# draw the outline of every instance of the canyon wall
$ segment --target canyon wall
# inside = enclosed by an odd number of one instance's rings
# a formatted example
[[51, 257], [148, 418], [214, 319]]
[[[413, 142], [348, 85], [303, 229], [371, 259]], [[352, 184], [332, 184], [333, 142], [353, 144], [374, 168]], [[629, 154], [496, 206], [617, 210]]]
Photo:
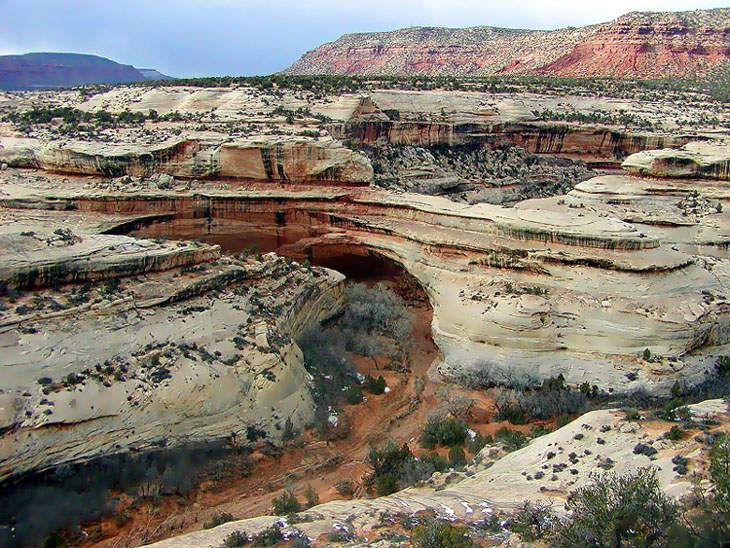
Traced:
[[703, 75], [714, 69], [727, 67], [730, 43], [730, 12], [727, 8], [671, 13], [632, 12], [611, 22], [579, 28], [567, 28], [550, 31], [535, 31], [486, 27], [456, 28], [417, 27], [387, 32], [349, 34], [306, 53], [284, 72], [291, 74], [371, 75], [409, 76], [414, 75], [463, 76], [482, 76], [512, 74], [535, 74], [570, 77], [628, 77], [650, 79]]
[[345, 148], [339, 143], [330, 139], [321, 139], [261, 136], [254, 138], [235, 141], [195, 140], [173, 140], [163, 144], [146, 146], [76, 142], [59, 145], [36, 140], [10, 137], [0, 139], [0, 161], [12, 167], [41, 169], [52, 172], [117, 177], [124, 175], [137, 176], [149, 176], [156, 173], [162, 173], [181, 178], [237, 178], [298, 183], [307, 182], [320, 182], [350, 184], [368, 184], [372, 179], [372, 168], [366, 158]]
[[342, 276], [332, 271], [305, 269], [270, 254], [259, 261], [238, 262], [225, 260], [210, 262], [181, 275], [179, 270], [140, 280], [125, 277], [120, 288], [108, 293], [91, 289], [91, 294], [101, 296], [89, 304], [16, 318], [24, 327], [5, 321], [0, 331], [3, 348], [3, 391], [0, 395], [0, 481], [67, 463], [82, 462], [104, 455], [215, 441], [245, 439], [247, 427], [254, 427], [273, 440], [280, 439], [287, 416], [298, 429], [312, 421], [314, 406], [309, 389], [309, 378], [294, 338], [304, 330], [336, 313], [343, 304]]

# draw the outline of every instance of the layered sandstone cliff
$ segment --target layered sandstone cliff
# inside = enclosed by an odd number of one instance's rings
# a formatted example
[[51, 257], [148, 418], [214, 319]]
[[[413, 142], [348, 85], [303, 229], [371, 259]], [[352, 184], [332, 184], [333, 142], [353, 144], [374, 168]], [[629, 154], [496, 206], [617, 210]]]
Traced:
[[0, 139], [0, 161], [13, 167], [34, 168], [63, 173], [118, 177], [123, 175], [144, 176], [160, 173], [187, 178], [238, 178], [298, 183], [303, 182], [319, 182], [355, 184], [368, 184], [372, 179], [372, 168], [366, 158], [345, 148], [342, 144], [327, 138], [322, 139], [259, 136], [254, 138], [238, 140], [195, 139], [170, 141], [151, 146], [73, 142], [62, 144], [40, 142], [36, 140], [10, 137]]
[[72, 287], [50, 293], [20, 294], [13, 310], [4, 309], [0, 330], [3, 376], [0, 398], [0, 481], [64, 464], [88, 461], [97, 457], [244, 437], [247, 427], [254, 427], [276, 441], [287, 416], [297, 428], [311, 422], [314, 408], [301, 353], [293, 338], [338, 311], [342, 301], [341, 275], [332, 271], [306, 269], [270, 254], [259, 261], [217, 260], [144, 278], [124, 278], [116, 285]]
[[689, 143], [679, 149], [649, 150], [630, 155], [621, 166], [630, 173], [640, 175], [669, 178], [730, 180], [730, 143], [726, 141], [711, 143]]
[[551, 31], [536, 31], [481, 27], [458, 29], [420, 27], [380, 33], [349, 34], [306, 53], [284, 72], [294, 74], [387, 75], [458, 75], [539, 74], [579, 77], [617, 77], [654, 78], [704, 74], [715, 68], [725, 66], [728, 58], [730, 15], [726, 9], [671, 13], [631, 13], [611, 22], [580, 28], [568, 28]]

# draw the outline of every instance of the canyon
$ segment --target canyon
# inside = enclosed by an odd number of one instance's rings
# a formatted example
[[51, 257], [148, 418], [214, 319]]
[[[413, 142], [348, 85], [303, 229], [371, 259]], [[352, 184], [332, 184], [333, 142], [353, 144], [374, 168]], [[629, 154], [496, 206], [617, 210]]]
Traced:
[[[323, 94], [298, 87], [295, 79], [289, 87], [118, 86], [91, 94], [77, 90], [0, 93], [0, 156], [0, 350], [0, 481], [21, 486], [36, 475], [114, 455], [132, 455], [209, 443], [286, 446], [286, 429], [304, 432], [315, 418], [318, 403], [299, 340], [304, 333], [341, 317], [352, 280], [405, 285], [418, 306], [421, 348], [417, 372], [383, 370], [390, 391], [365, 403], [403, 418], [387, 425], [400, 442], [413, 444], [419, 427], [445, 398], [440, 391], [461, 390], [480, 403], [470, 427], [487, 434], [495, 405], [484, 394], [487, 387], [520, 385], [536, 391], [553, 379], [603, 395], [664, 398], [710, 384], [730, 349], [730, 260], [727, 105], [697, 93], [601, 94], [590, 88], [507, 92], [389, 89], [366, 85], [359, 91]], [[698, 471], [708, 448], [696, 440], [674, 444], [661, 437], [671, 421], [631, 422], [612, 409], [593, 411], [507, 455], [498, 443], [479, 450], [465, 471], [438, 474], [422, 484], [380, 499], [329, 500], [313, 509], [303, 524], [282, 522], [316, 540], [344, 526], [370, 542], [388, 520], [425, 511], [469, 524], [511, 511], [524, 499], [548, 501], [562, 508], [569, 491], [586, 484], [593, 469], [607, 458], [625, 473], [647, 464], [630, 449], [649, 437], [659, 451], [660, 485], [675, 497], [690, 491], [690, 481], [673, 473], [672, 458], [689, 455]], [[129, 545], [160, 540], [160, 547], [219, 545], [234, 530], [256, 533], [280, 520], [261, 510], [285, 484], [277, 479], [265, 493], [251, 492], [248, 520], [161, 540], [201, 528], [197, 517], [143, 537], [126, 536]], [[573, 474], [531, 481], [550, 447], [583, 455]], [[711, 400], [689, 408], [724, 432], [729, 409], [722, 400]], [[358, 431], [357, 451], [348, 452], [346, 464], [361, 471], [370, 433]], [[369, 375], [380, 376], [383, 356], [371, 357], [372, 367], [362, 355], [357, 365]], [[333, 420], [359, 417], [349, 408], [331, 411]], [[112, 546], [110, 537], [84, 545]], [[609, 445], [596, 452], [598, 432]]]

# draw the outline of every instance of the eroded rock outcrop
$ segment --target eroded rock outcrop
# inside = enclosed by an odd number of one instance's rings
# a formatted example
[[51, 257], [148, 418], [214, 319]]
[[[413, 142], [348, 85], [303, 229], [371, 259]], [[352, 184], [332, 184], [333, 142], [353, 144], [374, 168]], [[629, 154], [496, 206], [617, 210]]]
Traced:
[[724, 142], [704, 143], [692, 142], [678, 149], [648, 150], [631, 155], [623, 162], [622, 167], [630, 173], [640, 175], [669, 178], [709, 179], [730, 180], [730, 142]]
[[297, 428], [311, 421], [314, 407], [308, 385], [309, 379], [294, 337], [338, 311], [342, 300], [341, 275], [332, 271], [304, 268], [270, 254], [261, 261], [214, 260], [192, 267], [141, 278], [123, 278], [119, 284], [77, 286], [16, 297], [15, 309], [4, 308], [0, 330], [3, 377], [0, 393], [0, 481], [65, 463], [82, 462], [105, 455], [244, 437], [249, 425], [276, 440], [287, 416]]
[[147, 176], [157, 173], [186, 178], [203, 178], [226, 177], [299, 183], [320, 181], [335, 184], [368, 184], [373, 178], [372, 168], [366, 158], [331, 139], [321, 139], [261, 136], [248, 139], [219, 141], [215, 139], [183, 139], [150, 146], [77, 142], [59, 145], [31, 139], [15, 138], [0, 139], [0, 160], [12, 167], [37, 168], [52, 172], [117, 177], [124, 175]]
[[[725, 248], [726, 214], [715, 208], [693, 216], [684, 215], [679, 188], [659, 196], [648, 179], [644, 188], [633, 187], [629, 200], [637, 206], [629, 209], [597, 180], [564, 197], [527, 201], [513, 208], [484, 204], [466, 206], [443, 198], [391, 193], [374, 189], [309, 188], [300, 190], [269, 186], [258, 189], [215, 189], [205, 185], [184, 192], [152, 190], [130, 194], [90, 193], [81, 182], [70, 183], [63, 189], [8, 185], [3, 203], [32, 208], [42, 200], [85, 211], [141, 217], [134, 229], [137, 235], [209, 238], [220, 241], [243, 234], [257, 234], [281, 253], [314, 262], [343, 253], [374, 253], [402, 265], [425, 289], [434, 308], [433, 335], [444, 356], [441, 372], [452, 379], [468, 381], [471, 376], [487, 375], [507, 381], [514, 377], [528, 377], [537, 382], [561, 372], [569, 383], [590, 383], [602, 388], [643, 389], [659, 393], [667, 393], [678, 378], [690, 385], [701, 381], [727, 346], [728, 304], [724, 289], [729, 270]], [[642, 202], [658, 216], [652, 224], [645, 224], [638, 211]], [[683, 231], [665, 225], [681, 217], [688, 228]], [[655, 358], [649, 361], [640, 358], [648, 347]]]
[[156, 242], [120, 236], [89, 234], [78, 236], [68, 229], [60, 228], [53, 232], [0, 233], [0, 246], [3, 250], [3, 260], [0, 266], [0, 280], [11, 288], [24, 289], [70, 283], [93, 282], [125, 276], [141, 275], [151, 272], [191, 266], [216, 260], [220, 257], [220, 248], [213, 246], [191, 242]]

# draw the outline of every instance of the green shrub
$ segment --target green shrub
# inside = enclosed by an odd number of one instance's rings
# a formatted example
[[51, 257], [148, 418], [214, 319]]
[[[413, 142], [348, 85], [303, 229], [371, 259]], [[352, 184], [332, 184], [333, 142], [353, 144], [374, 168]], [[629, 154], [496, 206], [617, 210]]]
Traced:
[[676, 506], [662, 491], [654, 468], [646, 468], [620, 476], [610, 473], [595, 477], [591, 484], [571, 494], [566, 504], [567, 518], [556, 527], [555, 535], [551, 543], [557, 548], [573, 548], [581, 546], [589, 546], [593, 548], [611, 548], [623, 546], [665, 546], [667, 528], [674, 523], [678, 514]]
[[296, 497], [289, 491], [286, 491], [279, 496], [272, 499], [273, 510], [276, 515], [286, 515], [298, 512], [300, 509], [299, 503]]
[[664, 434], [664, 437], [672, 441], [681, 441], [684, 437], [684, 433], [680, 427], [674, 424], [669, 431]]
[[457, 446], [451, 448], [448, 455], [448, 459], [452, 466], [456, 467], [460, 467], [466, 465], [466, 457], [464, 451], [461, 447]]
[[517, 511], [516, 515], [509, 528], [520, 536], [523, 541], [530, 542], [541, 539], [550, 534], [553, 528], [558, 522], [556, 514], [550, 509], [549, 505], [542, 502], [536, 502], [524, 501]]
[[475, 544], [468, 536], [468, 530], [464, 527], [456, 527], [446, 522], [434, 519], [423, 525], [420, 525], [414, 528], [411, 535], [411, 545], [417, 548], [475, 548]]
[[380, 395], [384, 393], [386, 386], [386, 382], [384, 378], [380, 376], [376, 379], [369, 375], [367, 375], [364, 384], [364, 389], [368, 392], [374, 395]]
[[233, 516], [229, 513], [225, 512], [216, 512], [210, 519], [203, 524], [204, 529], [210, 529], [234, 520]]
[[226, 536], [221, 548], [239, 548], [246, 545], [252, 542], [247, 533], [240, 531], [235, 531]]
[[495, 433], [495, 440], [502, 443], [507, 451], [511, 452], [519, 449], [525, 446], [528, 440], [525, 435], [520, 432], [508, 429], [507, 427], [503, 427]]
[[290, 417], [287, 417], [287, 419], [285, 422], [284, 429], [282, 435], [282, 441], [291, 441], [296, 437], [297, 433], [294, 427]]
[[304, 492], [305, 499], [307, 508], [310, 508], [319, 504], [319, 498], [317, 492], [310, 486], [312, 485], [307, 485]]
[[467, 447], [471, 453], [475, 454], [482, 450], [486, 445], [492, 443], [493, 439], [491, 435], [486, 436], [486, 437], [477, 432], [476, 436], [467, 443]]
[[497, 420], [502, 421], [506, 420], [515, 425], [524, 425], [527, 421], [527, 412], [522, 405], [515, 403], [508, 402], [508, 403], [498, 406]]
[[279, 525], [275, 524], [255, 535], [253, 539], [253, 545], [262, 548], [266, 548], [275, 546], [284, 539], [284, 538]]
[[110, 295], [116, 292], [120, 289], [120, 282], [118, 278], [110, 278], [105, 284], [102, 291], [106, 294]]
[[465, 422], [456, 419], [450, 418], [445, 419], [437, 416], [432, 416], [428, 420], [422, 431], [419, 441], [420, 445], [427, 449], [432, 449], [438, 444], [445, 446], [452, 447], [464, 444], [468, 438], [468, 428]]
[[638, 410], [634, 408], [626, 408], [622, 410], [625, 414], [625, 420], [630, 421], [636, 421], [640, 420], [641, 417]]
[[446, 470], [450, 467], [449, 461], [437, 453], [429, 453], [421, 457], [422, 461], [428, 464], [432, 467], [434, 471], [438, 472], [442, 472]]
[[[390, 441], [383, 449], [371, 447], [366, 461], [372, 470], [369, 480], [378, 495], [383, 497], [400, 489], [401, 476], [416, 464], [415, 459], [406, 443], [399, 447]], [[422, 479], [423, 473], [419, 472], [418, 477]]]
[[715, 371], [718, 376], [726, 376], [730, 374], [730, 356], [721, 356], [717, 358], [715, 365]]
[[363, 401], [364, 397], [362, 390], [358, 385], [352, 385], [347, 389], [345, 397], [345, 403], [352, 405], [357, 405]]

